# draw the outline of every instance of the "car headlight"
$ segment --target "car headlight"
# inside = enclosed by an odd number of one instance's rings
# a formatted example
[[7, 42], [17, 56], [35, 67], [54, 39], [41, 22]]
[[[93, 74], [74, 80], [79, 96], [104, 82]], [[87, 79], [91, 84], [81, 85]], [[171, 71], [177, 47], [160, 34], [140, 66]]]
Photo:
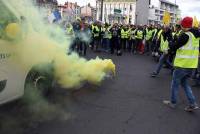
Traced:
[[18, 39], [16, 38], [20, 37], [21, 33], [21, 29], [19, 24], [17, 23], [10, 23], [6, 26], [5, 30], [6, 36], [11, 39]]

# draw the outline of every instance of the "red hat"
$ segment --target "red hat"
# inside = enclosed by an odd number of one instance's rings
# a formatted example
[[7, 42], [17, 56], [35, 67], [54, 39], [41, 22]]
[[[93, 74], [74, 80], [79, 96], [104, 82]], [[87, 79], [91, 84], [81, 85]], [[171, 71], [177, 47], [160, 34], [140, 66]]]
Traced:
[[186, 17], [184, 18], [183, 18], [181, 22], [181, 26], [184, 28], [192, 28], [193, 22], [193, 18], [191, 17]]

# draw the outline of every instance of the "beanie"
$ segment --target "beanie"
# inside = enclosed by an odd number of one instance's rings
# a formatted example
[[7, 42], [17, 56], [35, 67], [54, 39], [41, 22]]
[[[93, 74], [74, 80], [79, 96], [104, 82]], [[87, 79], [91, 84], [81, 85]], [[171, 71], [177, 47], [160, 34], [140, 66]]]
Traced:
[[192, 28], [193, 22], [193, 18], [191, 17], [186, 17], [184, 18], [183, 18], [181, 22], [181, 26], [184, 28]]

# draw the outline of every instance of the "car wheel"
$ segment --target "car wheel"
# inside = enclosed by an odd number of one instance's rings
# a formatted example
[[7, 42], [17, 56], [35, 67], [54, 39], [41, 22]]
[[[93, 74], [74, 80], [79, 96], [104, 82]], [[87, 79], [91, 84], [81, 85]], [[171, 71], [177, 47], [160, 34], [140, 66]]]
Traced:
[[25, 96], [27, 92], [31, 92], [31, 90], [36, 90], [43, 96], [48, 96], [49, 93], [53, 86], [53, 81], [52, 76], [48, 74], [35, 71], [33, 71], [29, 73], [26, 80], [25, 85]]

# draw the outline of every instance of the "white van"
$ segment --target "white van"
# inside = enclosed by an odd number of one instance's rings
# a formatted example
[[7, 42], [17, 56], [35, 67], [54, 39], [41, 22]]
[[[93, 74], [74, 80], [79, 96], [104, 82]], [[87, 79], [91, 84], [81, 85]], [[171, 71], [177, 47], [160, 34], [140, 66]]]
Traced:
[[[14, 100], [23, 96], [26, 89], [27, 84], [30, 84], [40, 89], [45, 89], [41, 91], [43, 92], [42, 93], [46, 94], [48, 90], [51, 85], [52, 81], [52, 76], [53, 72], [52, 65], [51, 63], [45, 63], [41, 65], [40, 66], [36, 65], [33, 67], [26, 70], [22, 69], [14, 64], [10, 59], [15, 52], [12, 51], [6, 48], [5, 50], [5, 45], [8, 45], [10, 40], [6, 37], [5, 28], [11, 23], [16, 23], [20, 22], [21, 16], [16, 16], [6, 5], [6, 0], [0, 0], [0, 104], [1, 104]], [[50, 69], [51, 71], [48, 70]]]

